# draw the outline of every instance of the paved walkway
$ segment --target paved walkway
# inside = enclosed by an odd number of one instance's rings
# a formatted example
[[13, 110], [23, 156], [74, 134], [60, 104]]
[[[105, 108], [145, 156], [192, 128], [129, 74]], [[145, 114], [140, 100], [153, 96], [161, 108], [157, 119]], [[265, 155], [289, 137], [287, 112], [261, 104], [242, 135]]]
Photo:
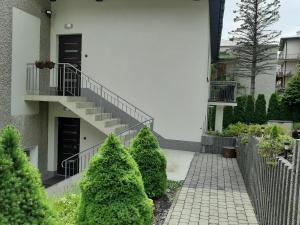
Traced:
[[165, 225], [183, 225], [187, 224], [192, 225], [207, 225], [211, 224], [220, 225], [240, 225], [247, 224], [256, 225], [258, 224], [255, 216], [254, 211], [245, 187], [243, 179], [235, 159], [224, 159], [221, 155], [211, 154], [206, 154], [196, 153], [193, 159], [186, 179], [177, 199], [173, 204], [166, 220]]

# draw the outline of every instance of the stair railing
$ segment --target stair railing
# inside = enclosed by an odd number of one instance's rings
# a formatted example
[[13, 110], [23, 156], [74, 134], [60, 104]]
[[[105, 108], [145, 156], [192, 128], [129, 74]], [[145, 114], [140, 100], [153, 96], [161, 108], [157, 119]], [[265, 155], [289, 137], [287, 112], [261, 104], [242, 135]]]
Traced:
[[128, 124], [133, 125], [153, 118], [149, 115], [114, 92], [87, 75], [76, 67], [68, 63], [56, 63], [53, 69], [38, 69], [34, 63], [29, 63], [27, 66], [26, 89], [28, 95], [46, 95], [69, 96], [77, 96], [86, 97], [96, 103], [96, 107], [102, 108], [110, 108], [110, 112], [112, 111], [115, 118], [124, 118], [124, 113], [135, 119], [132, 121], [126, 121]]
[[[73, 176], [79, 173], [80, 173], [86, 168], [90, 161], [97, 152], [105, 140], [102, 140], [100, 143], [80, 152], [62, 161], [61, 165], [64, 170], [65, 179], [71, 176]], [[127, 148], [130, 146], [132, 141], [134, 137], [138, 132], [139, 130], [145, 126], [148, 126], [149, 128], [153, 127], [153, 119], [149, 119], [145, 121], [144, 121], [126, 129], [118, 134], [117, 135], [120, 139], [123, 145]]]

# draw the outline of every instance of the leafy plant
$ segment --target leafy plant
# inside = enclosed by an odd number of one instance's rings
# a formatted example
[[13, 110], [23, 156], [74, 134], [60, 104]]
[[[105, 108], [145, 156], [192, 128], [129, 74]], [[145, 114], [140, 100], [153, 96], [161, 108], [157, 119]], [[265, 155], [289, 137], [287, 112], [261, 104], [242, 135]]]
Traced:
[[50, 208], [46, 193], [42, 185], [39, 172], [29, 162], [26, 155], [20, 145], [20, 135], [17, 129], [12, 126], [8, 126], [1, 131], [0, 138], [0, 216], [0, 224], [13, 224], [17, 225], [30, 224], [43, 224], [47, 225], [56, 224], [55, 213]]
[[59, 222], [59, 224], [66, 225], [72, 225], [76, 224], [76, 215], [78, 208], [78, 207], [80, 200], [80, 195], [78, 194], [67, 193], [66, 195], [61, 198], [58, 198], [54, 199], [52, 204], [53, 206], [53, 208], [56, 212], [58, 216]]
[[285, 134], [281, 134], [283, 130], [280, 130], [279, 126], [269, 126], [270, 130], [263, 138], [259, 143], [258, 146], [259, 151], [258, 152], [260, 156], [266, 159], [266, 162], [268, 166], [273, 167], [277, 165], [277, 157], [284, 152], [284, 146], [287, 141], [290, 145], [291, 150], [292, 149], [294, 145], [294, 141], [290, 136]]
[[255, 122], [259, 124], [265, 124], [267, 121], [266, 107], [266, 103], [265, 96], [262, 94], [259, 94], [255, 103]]
[[136, 163], [129, 153], [125, 150], [120, 141], [115, 135], [110, 134], [99, 151], [94, 157], [89, 164], [80, 183], [81, 193], [81, 198], [78, 212], [77, 225], [92, 225], [96, 224], [111, 225], [127, 224], [144, 225], [151, 225], [153, 222], [153, 204], [152, 200], [148, 198], [145, 192], [141, 174]]
[[158, 142], [156, 138], [149, 128], [145, 126], [146, 127], [142, 128], [134, 140], [132, 145], [130, 148], [130, 152], [132, 156], [137, 163], [142, 176], [146, 192], [149, 198], [156, 199], [160, 197], [166, 193], [167, 183], [166, 164], [166, 160], [165, 156], [161, 150]]

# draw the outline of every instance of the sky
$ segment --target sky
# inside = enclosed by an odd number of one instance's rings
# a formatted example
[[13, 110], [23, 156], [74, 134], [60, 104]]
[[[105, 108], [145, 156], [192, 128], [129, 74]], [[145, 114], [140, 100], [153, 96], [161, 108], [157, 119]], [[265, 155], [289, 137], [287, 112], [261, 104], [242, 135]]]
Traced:
[[[292, 36], [296, 35], [296, 31], [300, 31], [300, 0], [281, 0], [280, 16], [281, 16], [280, 20], [274, 26], [275, 29], [283, 31], [282, 32], [282, 36]], [[229, 32], [236, 28], [233, 21], [234, 17], [233, 10], [234, 10], [236, 6], [235, 7], [236, 2], [241, 0], [225, 0], [225, 12], [224, 17], [223, 28], [222, 39], [228, 40], [230, 36], [228, 33]]]

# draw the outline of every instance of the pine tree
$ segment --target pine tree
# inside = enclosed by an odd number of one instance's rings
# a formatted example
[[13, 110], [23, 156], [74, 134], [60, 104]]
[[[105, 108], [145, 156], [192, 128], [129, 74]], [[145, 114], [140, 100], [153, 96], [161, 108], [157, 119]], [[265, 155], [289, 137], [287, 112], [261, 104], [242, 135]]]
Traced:
[[259, 124], [265, 124], [267, 121], [266, 107], [266, 103], [265, 96], [262, 94], [259, 94], [255, 103], [255, 122]]
[[56, 224], [56, 219], [53, 212], [50, 208], [46, 193], [42, 185], [39, 173], [36, 168], [33, 167], [28, 160], [26, 155], [20, 146], [20, 136], [18, 130], [12, 126], [8, 126], [2, 130], [0, 137], [0, 224], [14, 225], [33, 224], [43, 224], [45, 225]]
[[275, 93], [273, 93], [270, 98], [269, 103], [268, 111], [267, 115], [267, 119], [270, 120], [279, 120], [280, 118], [280, 104], [278, 95]]
[[110, 134], [99, 151], [94, 157], [89, 164], [80, 183], [81, 195], [81, 199], [78, 211], [77, 225], [117, 225], [121, 224], [150, 225], [153, 223], [153, 217], [152, 200], [149, 200], [145, 192], [141, 174], [136, 163], [129, 153], [125, 150], [117, 136]]
[[158, 141], [154, 135], [148, 127], [143, 127], [140, 131], [134, 140], [132, 145], [130, 148], [130, 152], [132, 156], [137, 163], [140, 171], [142, 175], [146, 193], [149, 198], [156, 199], [160, 197], [166, 193], [167, 183], [166, 164], [166, 160], [165, 156], [161, 150]]
[[251, 95], [250, 94], [247, 98], [245, 109], [245, 113], [246, 123], [248, 124], [255, 123], [255, 112], [254, 101], [255, 101], [253, 96]]
[[235, 123], [239, 122], [244, 123], [246, 122], [245, 109], [246, 104], [247, 96], [240, 96], [242, 97], [238, 97], [236, 98], [237, 104], [236, 108], [235, 106], [234, 109], [234, 121]]
[[231, 106], [226, 106], [224, 107], [223, 116], [223, 129], [227, 128], [230, 124], [234, 123], [233, 107]]
[[240, 76], [250, 77], [251, 81], [250, 95], [254, 96], [255, 92], [255, 86], [256, 76], [263, 72], [266, 73], [273, 67], [272, 62], [274, 59], [274, 52], [271, 51], [277, 43], [277, 39], [281, 33], [270, 29], [271, 26], [279, 20], [279, 16], [280, 0], [244, 0], [237, 3], [238, 10], [233, 12], [237, 15], [234, 20], [239, 26], [236, 30], [232, 31], [233, 39], [237, 45], [233, 52], [236, 55], [238, 63], [238, 71]]

